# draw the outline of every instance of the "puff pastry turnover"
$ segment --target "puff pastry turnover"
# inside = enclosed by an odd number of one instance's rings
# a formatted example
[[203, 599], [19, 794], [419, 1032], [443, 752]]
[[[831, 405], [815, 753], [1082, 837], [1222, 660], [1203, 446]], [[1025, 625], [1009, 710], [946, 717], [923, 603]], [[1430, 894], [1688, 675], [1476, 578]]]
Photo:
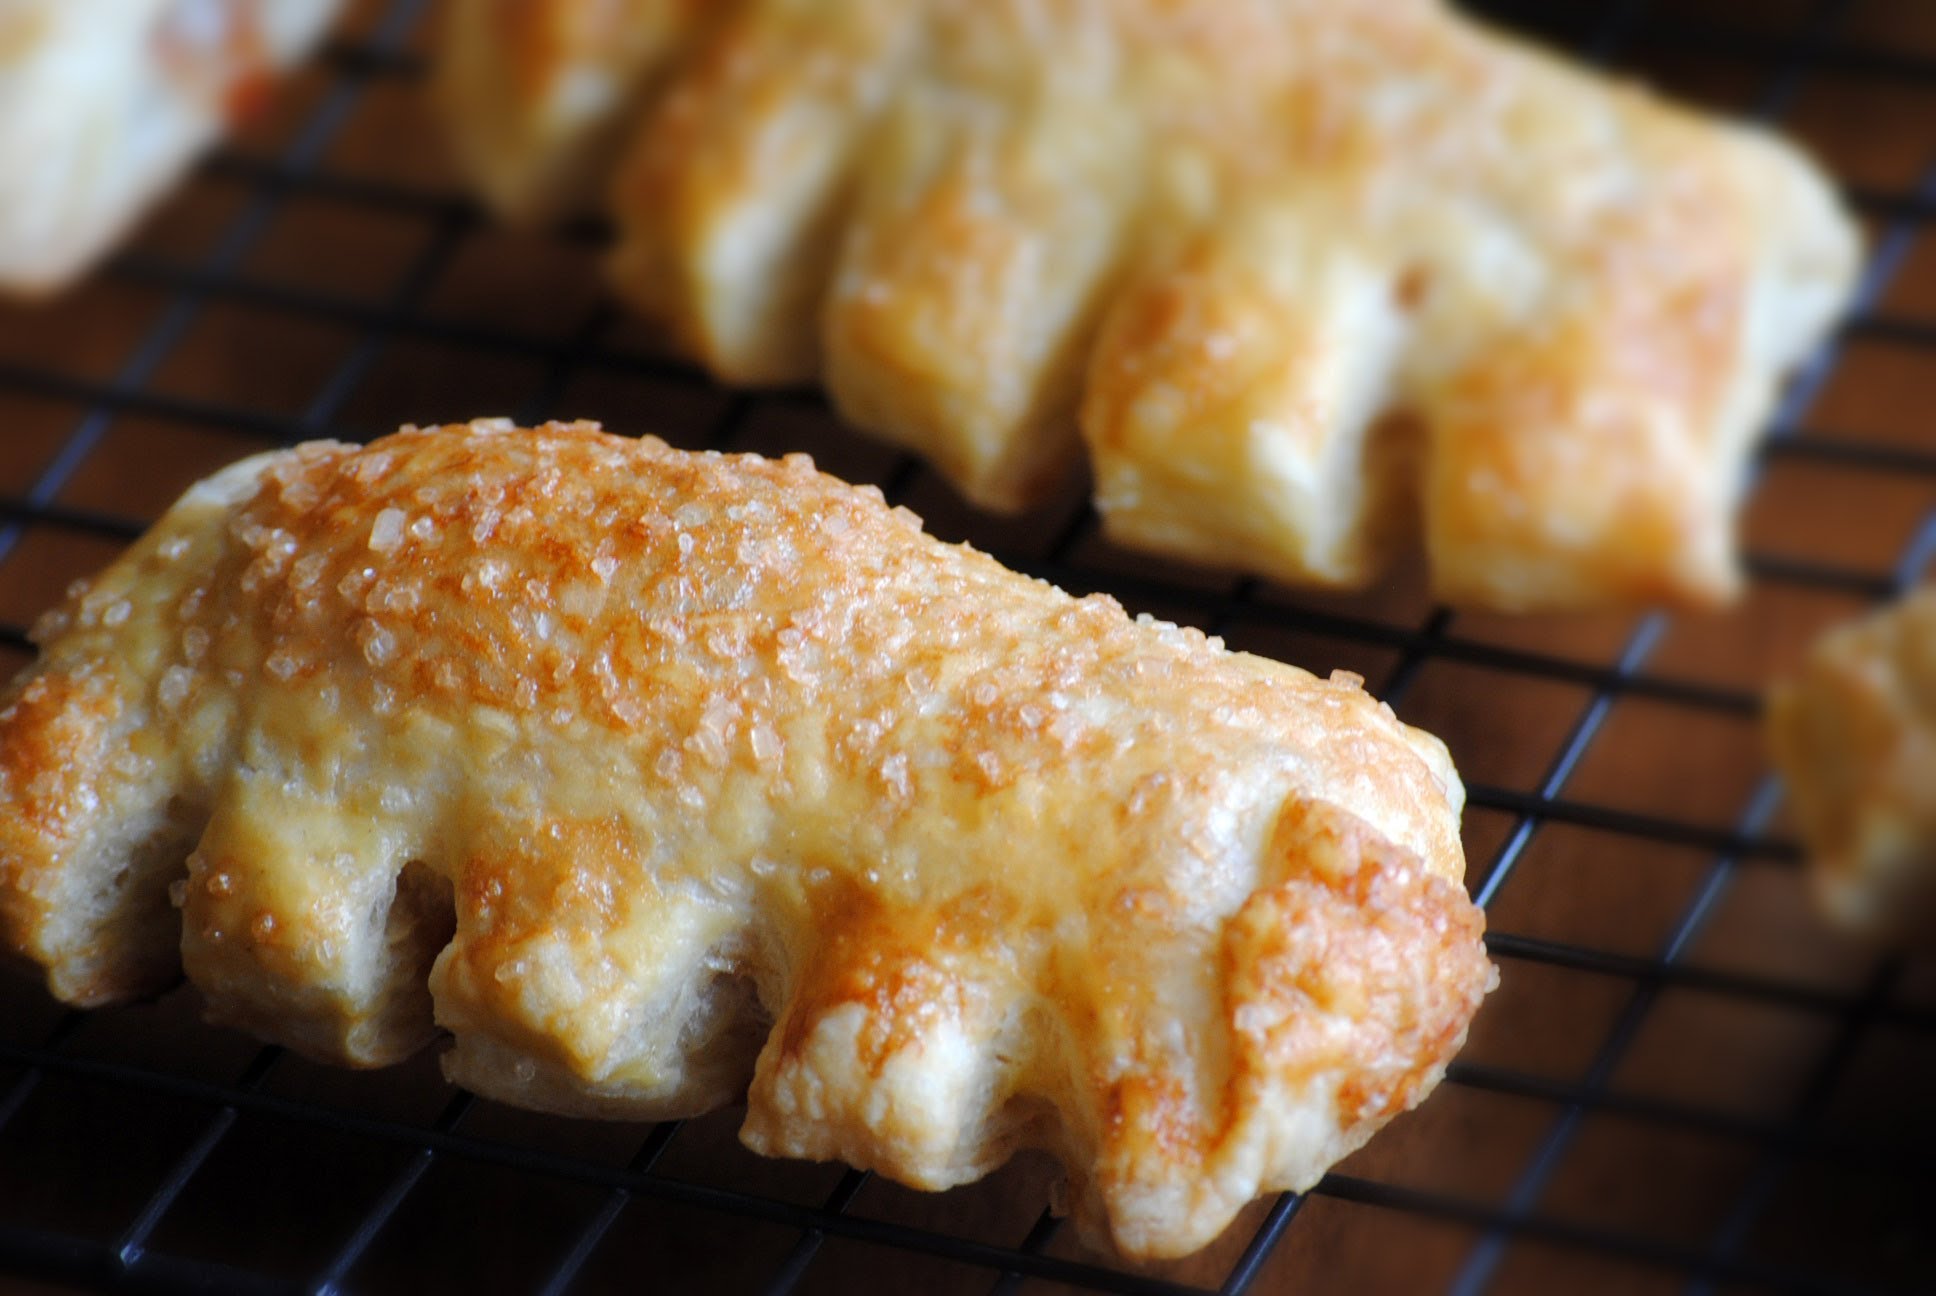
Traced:
[[321, 35], [340, 0], [0, 0], [0, 291], [34, 294], [53, 291], [77, 276], [121, 234], [237, 113], [250, 107], [274, 72], [296, 60]]
[[1461, 887], [1460, 784], [1439, 742], [1400, 723], [1347, 676], [1324, 680], [1015, 575], [982, 555], [925, 538], [915, 516], [815, 472], [808, 460], [694, 455], [559, 424], [529, 433], [485, 423], [402, 433], [362, 449], [320, 443], [243, 462], [194, 489], [132, 550], [37, 627], [41, 656], [13, 685], [0, 712], [0, 924], [63, 999], [89, 1005], [159, 990], [183, 967], [213, 1016], [324, 1059], [384, 1064], [449, 1031], [448, 1074], [482, 1094], [553, 1111], [645, 1119], [695, 1112], [748, 1095], [743, 1139], [761, 1153], [846, 1160], [927, 1189], [973, 1180], [1023, 1146], [1059, 1156], [1083, 1225], [1134, 1255], [1177, 1255], [1206, 1243], [1259, 1190], [1303, 1186], [1435, 1085], [1490, 981], [1478, 913]]
[[[1040, 499], [1087, 451], [1106, 528], [1124, 543], [1313, 584], [1364, 586], [1401, 547], [1422, 542], [1443, 598], [1510, 609], [1656, 601], [1712, 605], [1737, 590], [1732, 518], [1745, 453], [1782, 373], [1812, 346], [1849, 294], [1858, 241], [1821, 175], [1776, 136], [1699, 116], [1490, 32], [1427, 0], [737, 0], [718, 5], [640, 124], [616, 183], [616, 285], [721, 377], [759, 384], [822, 378], [851, 422], [928, 455], [972, 500], [1006, 510]], [[611, 10], [596, 0], [509, 1], [529, 11]]]
[[1853, 929], [1890, 936], [1936, 931], [1936, 590], [1925, 590], [1865, 619], [1830, 631], [1815, 644], [1795, 677], [1776, 686], [1769, 698], [1768, 733], [1771, 750], [1786, 780], [1796, 822], [1809, 852], [1817, 889], [1831, 915]]

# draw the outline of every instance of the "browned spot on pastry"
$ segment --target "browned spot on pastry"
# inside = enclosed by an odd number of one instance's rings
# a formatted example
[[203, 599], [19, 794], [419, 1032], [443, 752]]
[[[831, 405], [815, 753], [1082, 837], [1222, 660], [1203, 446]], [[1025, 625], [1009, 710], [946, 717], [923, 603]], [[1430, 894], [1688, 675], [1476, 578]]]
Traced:
[[1385, 1118], [1412, 1105], [1449, 1061], [1493, 975], [1482, 947], [1483, 920], [1458, 885], [1423, 869], [1417, 860], [1370, 832], [1355, 817], [1315, 802], [1288, 807], [1279, 823], [1275, 849], [1283, 851], [1289, 875], [1279, 885], [1257, 892], [1233, 920], [1224, 945], [1240, 1087], [1268, 1076], [1276, 1083], [1329, 1074], [1337, 1079], [1339, 1119], [1346, 1129]]
[[610, 929], [631, 905], [649, 903], [655, 884], [642, 866], [637, 843], [617, 819], [590, 822], [569, 820], [549, 825], [540, 838], [512, 843], [488, 855], [475, 855], [458, 871], [457, 918], [467, 937], [467, 956], [481, 964], [493, 964], [525, 939], [567, 927], [597, 932]]
[[[101, 759], [101, 744], [120, 709], [120, 701], [101, 678], [52, 674], [32, 677], [0, 714], [0, 787], [18, 827], [55, 837], [69, 831], [97, 802], [99, 792], [85, 776]], [[1, 864], [8, 887], [20, 887], [19, 859], [10, 853]]]
[[1397, 279], [1394, 289], [1394, 296], [1401, 308], [1407, 311], [1416, 311], [1424, 304], [1429, 291], [1432, 277], [1429, 269], [1421, 266], [1414, 266], [1406, 269]]
[[935, 906], [911, 910], [884, 902], [874, 890], [841, 877], [822, 884], [814, 904], [822, 929], [813, 964], [796, 992], [780, 1041], [781, 1055], [797, 1056], [820, 1021], [843, 1004], [858, 1004], [866, 1011], [858, 1043], [860, 1060], [876, 1076], [889, 1058], [920, 1037], [938, 1018], [963, 1015], [966, 985], [960, 967], [964, 960], [982, 961], [1007, 938], [1013, 944], [1016, 901], [986, 886], [973, 887]]
[[1198, 1102], [1178, 1077], [1156, 1073], [1138, 1073], [1118, 1079], [1108, 1088], [1104, 1108], [1108, 1142], [1134, 1147], [1139, 1156], [1152, 1153], [1170, 1162], [1189, 1165], [1200, 1162], [1209, 1137]]

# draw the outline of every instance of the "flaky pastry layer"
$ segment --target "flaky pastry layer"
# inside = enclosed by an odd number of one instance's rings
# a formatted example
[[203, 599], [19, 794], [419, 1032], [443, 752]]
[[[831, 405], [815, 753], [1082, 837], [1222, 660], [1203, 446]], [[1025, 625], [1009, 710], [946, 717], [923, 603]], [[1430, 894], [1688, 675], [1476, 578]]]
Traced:
[[0, 930], [67, 1001], [93, 1005], [161, 990], [184, 968], [212, 1016], [323, 1059], [382, 1065], [448, 1031], [447, 1073], [482, 1094], [554, 1111], [652, 1120], [747, 1098], [744, 1141], [765, 1154], [844, 1159], [927, 1189], [974, 1180], [1023, 1146], [1059, 1156], [1084, 1227], [1135, 1255], [1175, 1255], [1205, 1244], [1259, 1191], [1302, 1187], [1435, 1085], [1489, 983], [1480, 916], [1461, 887], [1460, 784], [1444, 750], [1341, 675], [1328, 681], [1013, 574], [981, 554], [924, 537], [918, 518], [790, 459], [697, 455], [562, 424], [527, 432], [490, 422], [400, 433], [362, 449], [324, 442], [243, 462], [194, 489], [121, 559], [37, 627], [41, 652], [0, 709]]
[[[927, 455], [973, 501], [1008, 510], [1042, 499], [1087, 453], [1105, 526], [1123, 543], [1303, 583], [1363, 587], [1401, 550], [1422, 541], [1441, 597], [1505, 610], [1651, 602], [1715, 605], [1738, 591], [1733, 519], [1745, 455], [1783, 373], [1813, 346], [1852, 290], [1858, 239], [1822, 175], [1774, 134], [1697, 115], [1483, 29], [1435, 0], [730, 0], [676, 41], [670, 0], [635, 0], [654, 39], [628, 73], [652, 105], [602, 127], [635, 135], [613, 185], [616, 287], [722, 378], [756, 384], [822, 379], [850, 422]], [[519, 22], [560, 25], [615, 11], [609, 0], [459, 0], [460, 25], [541, 63], [553, 85], [590, 63], [555, 43], [514, 45]], [[521, 100], [483, 79], [448, 105], [485, 181], [515, 153], [490, 148], [479, 125]]]

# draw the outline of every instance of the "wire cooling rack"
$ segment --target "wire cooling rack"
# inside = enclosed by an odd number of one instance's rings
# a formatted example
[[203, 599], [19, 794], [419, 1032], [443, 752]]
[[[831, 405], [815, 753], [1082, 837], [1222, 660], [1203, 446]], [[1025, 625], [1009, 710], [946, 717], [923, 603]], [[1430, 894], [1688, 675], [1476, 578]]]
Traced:
[[1493, 18], [1712, 106], [1782, 122], [1842, 177], [1872, 236], [1857, 317], [1795, 381], [1760, 456], [1746, 522], [1755, 581], [1743, 607], [1719, 617], [1499, 618], [1433, 608], [1415, 571], [1362, 598], [1316, 597], [1124, 556], [1101, 542], [1079, 492], [1016, 523], [977, 518], [917, 463], [841, 431], [813, 394], [734, 395], [664, 357], [598, 294], [596, 228], [517, 236], [491, 228], [448, 179], [418, 99], [428, 21], [424, 0], [370, 0], [264, 120], [207, 164], [109, 267], [59, 302], [0, 315], [0, 666], [27, 660], [24, 626], [74, 577], [98, 567], [198, 475], [261, 447], [488, 413], [588, 416], [696, 446], [813, 452], [832, 472], [881, 484], [948, 538], [964, 538], [1074, 590], [1095, 589], [1315, 669], [1356, 669], [1409, 720], [1448, 738], [1471, 785], [1469, 872], [1504, 977], [1441, 1091], [1307, 1193], [1259, 1203], [1200, 1258], [1134, 1271], [1080, 1250], [1046, 1209], [1049, 1169], [1025, 1158], [975, 1187], [930, 1197], [840, 1167], [759, 1161], [733, 1143], [733, 1113], [654, 1128], [564, 1121], [507, 1111], [445, 1087], [429, 1059], [377, 1074], [335, 1072], [198, 1024], [192, 994], [89, 1015], [64, 1012], [24, 981], [0, 993], [0, 1271], [20, 1284], [202, 1291], [638, 1290], [811, 1291], [1843, 1291], [1936, 1289], [1936, 1124], [1925, 1098], [1936, 1057], [1936, 967], [1855, 947], [1815, 921], [1755, 734], [1760, 686], [1820, 627], [1917, 581], [1936, 542], [1936, 263], [1921, 233], [1936, 212], [1936, 7], [1914, 1], [1490, 4]]

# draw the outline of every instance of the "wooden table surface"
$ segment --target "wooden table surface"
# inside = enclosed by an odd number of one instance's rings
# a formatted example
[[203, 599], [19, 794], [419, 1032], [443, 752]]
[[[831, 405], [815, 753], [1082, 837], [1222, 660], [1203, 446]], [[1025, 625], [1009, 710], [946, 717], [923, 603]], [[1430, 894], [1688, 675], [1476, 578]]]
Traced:
[[[1258, 1276], [1255, 1291], [1684, 1291], [1702, 1257], [1719, 1261], [1725, 1289], [1807, 1274], [1845, 1284], [1936, 1289], [1936, 1126], [1927, 1099], [1936, 1057], [1936, 962], [1886, 956], [1827, 930], [1812, 911], [1758, 744], [1757, 695], [1816, 632], [1918, 576], [1936, 505], [1936, 245], [1922, 236], [1936, 185], [1936, 6], [1912, 1], [1519, 5], [1555, 43], [1597, 36], [1611, 61], [1721, 110], [1774, 112], [1851, 187], [1872, 233], [1875, 297], [1814, 370], [1785, 445], [1765, 456], [1742, 523], [1758, 576], [1740, 607], [1713, 616], [1520, 618], [1434, 612], [1413, 569], [1362, 598], [1257, 587], [1112, 551], [1085, 520], [1079, 491], [1015, 524], [973, 515], [928, 472], [843, 429], [815, 399], [739, 398], [657, 358], [652, 338], [601, 298], [595, 231], [516, 235], [492, 228], [456, 197], [411, 59], [369, 56], [397, 3], [358, 3], [338, 50], [292, 79], [270, 114], [184, 185], [109, 266], [56, 302], [0, 309], [0, 665], [26, 661], [18, 631], [198, 477], [239, 456], [295, 435], [370, 436], [399, 423], [495, 414], [584, 416], [687, 443], [812, 452], [830, 472], [891, 485], [935, 530], [1117, 593], [1135, 610], [1212, 624], [1236, 645], [1319, 670], [1354, 669], [1449, 744], [1475, 794], [1465, 833], [1475, 890], [1504, 868], [1488, 911], [1504, 981], [1476, 1022], [1461, 1075], [1340, 1168], [1345, 1178], [1303, 1203]], [[508, 1290], [540, 1285], [613, 1198], [600, 1174], [633, 1160], [648, 1130], [534, 1117], [453, 1096], [428, 1058], [378, 1075], [332, 1072], [199, 1025], [192, 993], [74, 1019], [21, 979], [1, 991], [0, 1151], [0, 1257], [23, 1255], [21, 1236], [116, 1239], [174, 1175], [183, 1184], [145, 1243], [159, 1254], [299, 1281], [320, 1271], [399, 1182], [411, 1189], [348, 1274], [351, 1290]], [[999, 1270], [850, 1236], [805, 1243], [796, 1221], [749, 1218], [679, 1191], [628, 1202], [581, 1270], [584, 1290], [757, 1290], [804, 1257], [800, 1290], [988, 1291]], [[665, 1146], [654, 1175], [1012, 1248], [1039, 1222], [1051, 1171], [1026, 1159], [973, 1188], [931, 1197], [824, 1166], [764, 1162], [737, 1149], [731, 1111], [686, 1124]], [[1267, 1213], [1263, 1202], [1203, 1257], [1143, 1273], [1215, 1287]], [[442, 1120], [458, 1141], [427, 1157], [410, 1133]], [[282, 176], [307, 132], [321, 145], [313, 168]], [[1043, 1253], [1101, 1266], [1062, 1230]], [[239, 1089], [239, 1117], [225, 1125], [220, 1100]]]

